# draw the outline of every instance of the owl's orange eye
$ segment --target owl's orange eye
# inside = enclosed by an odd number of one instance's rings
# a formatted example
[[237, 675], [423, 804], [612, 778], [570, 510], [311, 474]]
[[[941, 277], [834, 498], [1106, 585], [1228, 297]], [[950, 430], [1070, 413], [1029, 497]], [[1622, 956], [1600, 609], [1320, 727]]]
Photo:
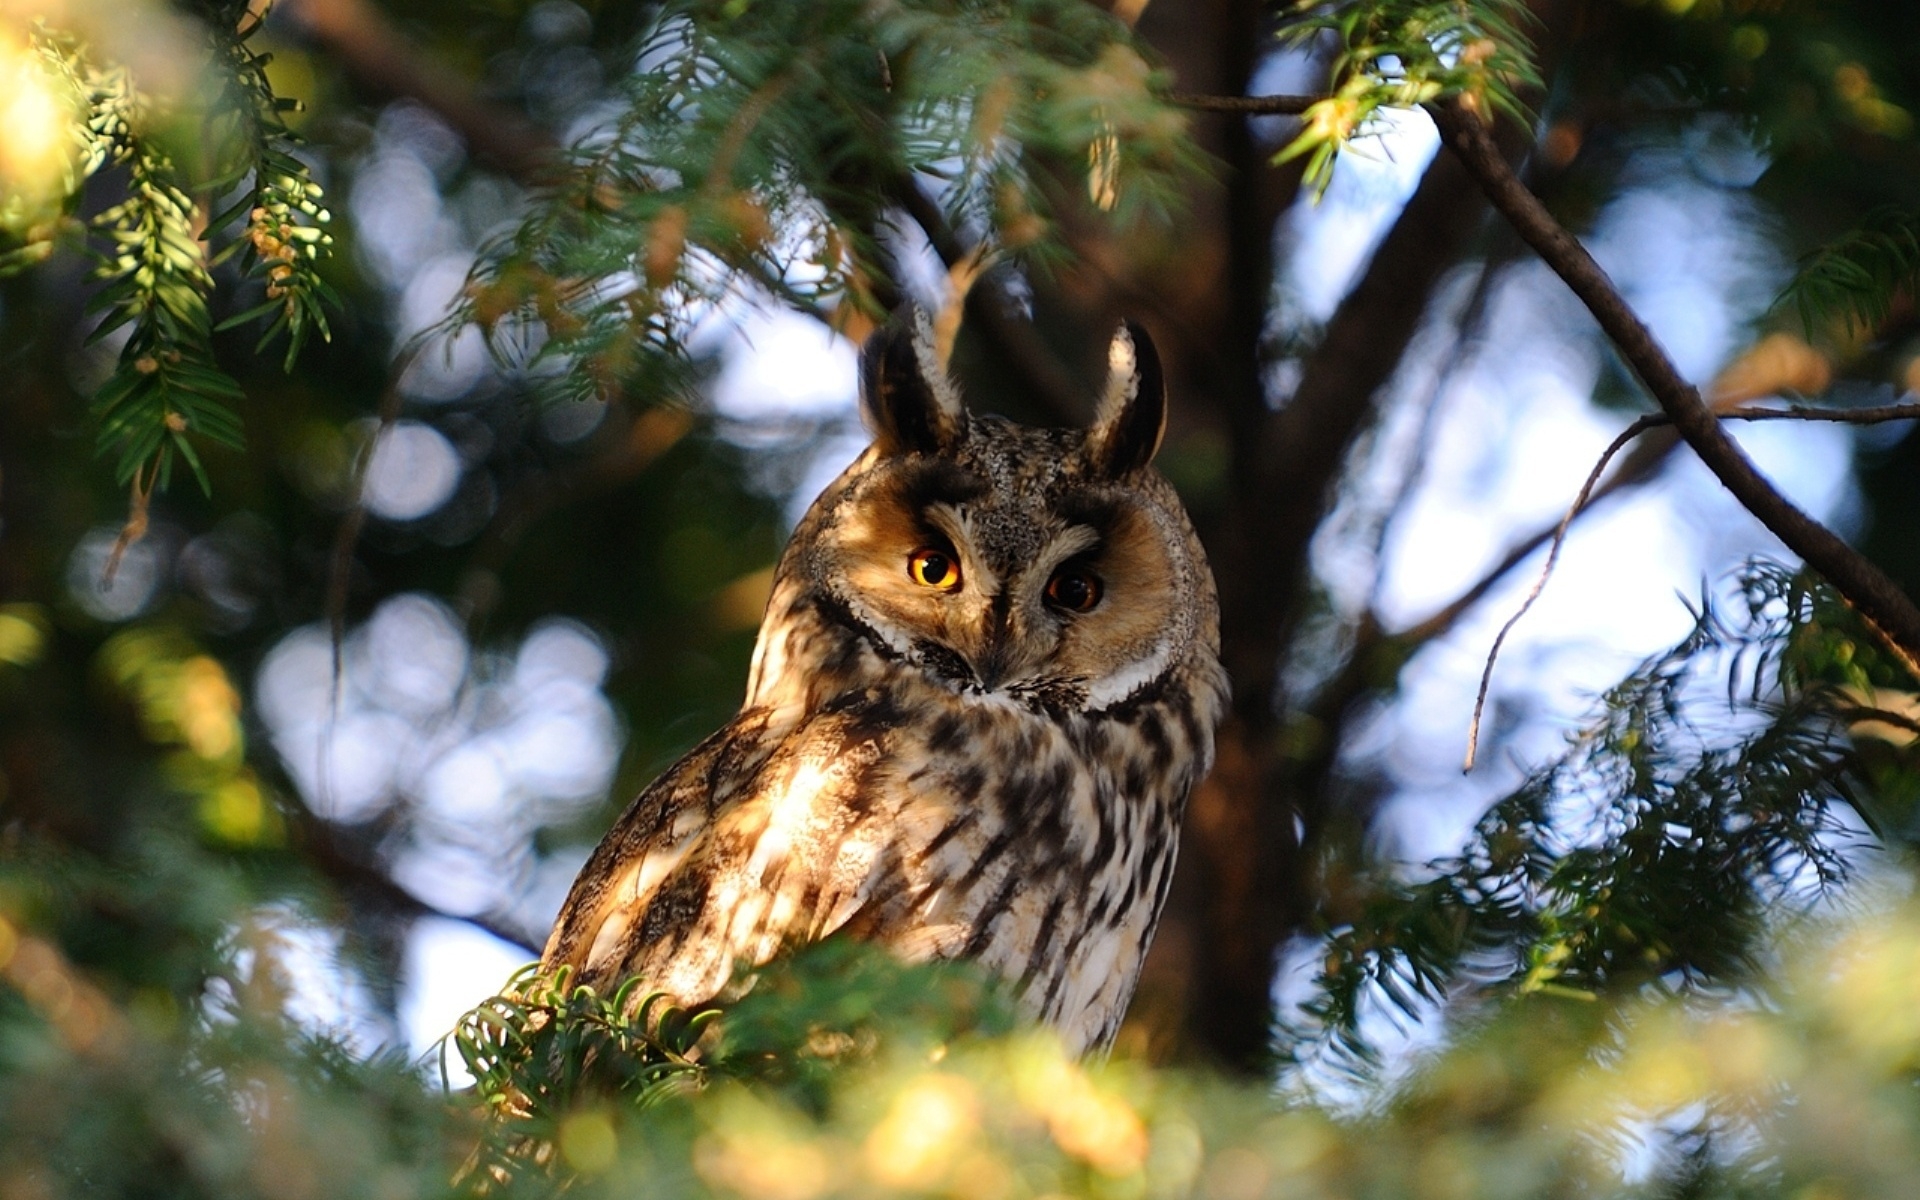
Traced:
[[962, 581], [959, 563], [951, 554], [934, 548], [923, 548], [913, 552], [909, 559], [908, 573], [915, 582], [926, 587], [947, 591], [956, 590]]
[[1056, 573], [1047, 584], [1045, 594], [1047, 601], [1055, 607], [1074, 612], [1086, 612], [1097, 606], [1102, 596], [1102, 582], [1096, 574], [1082, 567], [1067, 567]]

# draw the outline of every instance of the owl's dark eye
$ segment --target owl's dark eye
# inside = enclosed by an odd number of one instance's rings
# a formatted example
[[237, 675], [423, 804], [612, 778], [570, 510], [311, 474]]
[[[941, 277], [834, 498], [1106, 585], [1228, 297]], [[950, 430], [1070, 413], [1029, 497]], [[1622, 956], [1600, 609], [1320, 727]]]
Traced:
[[1057, 608], [1074, 612], [1087, 612], [1099, 604], [1102, 593], [1102, 582], [1098, 576], [1084, 567], [1067, 567], [1055, 573], [1046, 586], [1045, 597], [1050, 604]]
[[908, 575], [917, 583], [923, 586], [945, 591], [956, 590], [962, 581], [959, 562], [947, 552], [933, 548], [920, 548], [909, 556]]

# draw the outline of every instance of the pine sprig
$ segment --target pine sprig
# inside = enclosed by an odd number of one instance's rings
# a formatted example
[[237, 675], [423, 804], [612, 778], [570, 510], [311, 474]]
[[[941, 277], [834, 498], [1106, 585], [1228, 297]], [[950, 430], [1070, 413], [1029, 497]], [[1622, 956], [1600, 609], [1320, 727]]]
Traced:
[[208, 297], [214, 285], [195, 226], [196, 212], [169, 159], [148, 140], [125, 129], [115, 147], [128, 172], [128, 198], [102, 212], [92, 224], [104, 247], [98, 254], [101, 289], [90, 306], [104, 315], [90, 340], [97, 341], [124, 327], [132, 327], [111, 375], [95, 397], [93, 411], [99, 425], [97, 454], [113, 456], [116, 482], [132, 485], [138, 498], [168, 485], [176, 455], [186, 463], [205, 492], [211, 485], [189, 434], [235, 449], [242, 447], [239, 419], [231, 405], [244, 397], [237, 383], [214, 363]]
[[1886, 322], [1900, 298], [1911, 298], [1920, 278], [1920, 211], [1885, 206], [1868, 214], [1858, 226], [1801, 258], [1795, 275], [1775, 300], [1776, 309], [1792, 304], [1809, 335], [1819, 325], [1839, 324], [1849, 329], [1871, 330]]
[[[524, 225], [483, 254], [450, 327], [476, 323], [505, 362], [527, 369], [550, 396], [671, 395], [689, 378], [688, 343], [700, 322], [729, 300], [776, 301], [851, 330], [880, 317], [899, 275], [887, 237], [907, 188], [925, 187], [973, 239], [1041, 262], [1062, 252], [1050, 216], [1068, 202], [1123, 222], [1166, 209], [1176, 176], [1196, 166], [1182, 113], [1153, 94], [1150, 71], [1121, 23], [1078, 0], [921, 0], [882, 6], [840, 0], [804, 5], [734, 5], [682, 0], [667, 5], [639, 43], [617, 118], [581, 142]], [[1077, 170], [1085, 184], [1084, 198], [1060, 191]]]
[[1335, 159], [1354, 139], [1376, 133], [1381, 109], [1404, 109], [1456, 96], [1488, 117], [1499, 113], [1527, 123], [1532, 118], [1519, 93], [1542, 86], [1525, 28], [1533, 19], [1523, 0], [1361, 0], [1330, 4], [1317, 0], [1299, 0], [1279, 35], [1285, 44], [1309, 48], [1330, 37], [1335, 47], [1330, 63], [1331, 95], [1307, 108], [1299, 134], [1275, 156], [1278, 163], [1306, 156], [1305, 182], [1321, 194], [1329, 183]]
[[488, 1129], [465, 1174], [502, 1183], [553, 1167], [552, 1145], [570, 1118], [597, 1106], [640, 1111], [722, 1080], [745, 1081], [782, 1094], [806, 1110], [824, 1113], [845, 1073], [890, 1054], [928, 1053], [1011, 1033], [1017, 1027], [1016, 1006], [1008, 985], [971, 963], [904, 963], [885, 950], [853, 939], [829, 939], [780, 956], [737, 984], [746, 994], [725, 1009], [681, 1010], [664, 993], [643, 991], [635, 979], [608, 996], [574, 983], [568, 967], [546, 974], [535, 964], [514, 975], [503, 993], [465, 1015], [440, 1045], [443, 1080], [456, 1057], [474, 1079], [473, 1095], [489, 1113]]
[[552, 1163], [551, 1145], [559, 1135], [561, 1123], [583, 1103], [593, 1099], [616, 1099], [641, 1107], [702, 1081], [706, 1071], [691, 1055], [715, 1012], [685, 1013], [660, 992], [640, 993], [638, 979], [605, 996], [588, 986], [575, 986], [566, 967], [547, 975], [535, 963], [515, 974], [503, 992], [465, 1015], [439, 1046], [444, 1080], [455, 1055], [474, 1079], [474, 1090], [491, 1116], [485, 1136], [462, 1174], [504, 1182]]
[[[98, 455], [112, 459], [116, 481], [130, 488], [134, 500], [123, 543], [139, 537], [149, 496], [170, 484], [176, 462], [184, 462], [204, 492], [212, 488], [201, 455], [206, 444], [242, 449], [239, 384], [215, 361], [214, 332], [270, 315], [259, 349], [285, 336], [288, 368], [312, 333], [328, 337], [326, 309], [339, 301], [316, 268], [330, 240], [320, 188], [294, 152], [297, 140], [280, 115], [293, 103], [275, 96], [264, 72], [269, 60], [247, 45], [260, 26], [241, 4], [212, 3], [195, 6], [206, 21], [213, 99], [203, 112], [185, 110], [180, 99], [142, 92], [123, 65], [97, 61], [86, 44], [44, 23], [33, 30], [32, 46], [50, 79], [73, 101], [69, 136], [75, 149], [52, 215], [28, 225], [19, 244], [0, 254], [0, 274], [46, 261], [67, 237], [88, 247], [100, 286], [89, 309], [102, 315], [90, 341], [126, 334], [113, 371], [93, 398]], [[267, 302], [216, 327], [211, 317], [216, 265], [237, 254], [244, 275], [264, 282]], [[124, 173], [125, 197], [83, 225], [74, 215], [83, 181], [107, 171]], [[160, 132], [169, 120], [198, 116], [200, 131], [192, 156], [206, 159], [183, 168]], [[209, 221], [193, 195], [238, 192], [227, 211]], [[245, 213], [245, 221], [226, 248], [210, 258], [206, 241]]]
[[[1689, 637], [1647, 662], [1605, 696], [1598, 716], [1565, 754], [1483, 815], [1459, 854], [1427, 865], [1422, 881], [1382, 880], [1347, 922], [1330, 932], [1318, 992], [1288, 1036], [1288, 1058], [1365, 1072], [1376, 1059], [1362, 1017], [1378, 1001], [1410, 1017], [1424, 1016], [1460, 997], [1541, 993], [1579, 997], [1735, 983], [1752, 977], [1773, 913], [1797, 911], [1846, 877], [1845, 835], [1836, 807], [1857, 808], [1852, 744], [1835, 685], [1855, 686], [1885, 673], [1855, 649], [1872, 643], [1824, 587], [1803, 574], [1757, 563], [1740, 578], [1740, 617], [1731, 620], [1703, 601]], [[1719, 676], [1725, 684], [1723, 721], [1704, 724], [1699, 715], [1715, 704], [1706, 685]]]
[[232, 127], [232, 136], [222, 140], [235, 146], [232, 162], [201, 189], [211, 195], [245, 184], [227, 208], [208, 223], [210, 231], [224, 230], [244, 212], [247, 218], [240, 234], [213, 258], [215, 266], [238, 253], [243, 274], [264, 284], [266, 302], [230, 317], [215, 328], [222, 331], [270, 316], [255, 350], [260, 353], [282, 336], [287, 340], [282, 369], [289, 371], [312, 333], [330, 341], [327, 309], [340, 307], [340, 297], [317, 270], [334, 241], [326, 229], [331, 220], [322, 189], [295, 151], [300, 142], [281, 114], [299, 109], [298, 100], [276, 96], [265, 73], [272, 56], [254, 51], [248, 44], [262, 23], [251, 16], [232, 36], [215, 36], [215, 52], [224, 58], [227, 94], [215, 117]]

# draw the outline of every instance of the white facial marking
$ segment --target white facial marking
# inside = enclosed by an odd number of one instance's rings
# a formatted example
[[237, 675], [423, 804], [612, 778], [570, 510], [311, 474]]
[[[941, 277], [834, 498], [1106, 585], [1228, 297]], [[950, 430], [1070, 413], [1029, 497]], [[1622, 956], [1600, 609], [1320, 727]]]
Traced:
[[1171, 639], [1161, 638], [1147, 655], [1088, 687], [1086, 707], [1092, 711], [1101, 711], [1127, 700], [1165, 671], [1172, 658], [1173, 646]]

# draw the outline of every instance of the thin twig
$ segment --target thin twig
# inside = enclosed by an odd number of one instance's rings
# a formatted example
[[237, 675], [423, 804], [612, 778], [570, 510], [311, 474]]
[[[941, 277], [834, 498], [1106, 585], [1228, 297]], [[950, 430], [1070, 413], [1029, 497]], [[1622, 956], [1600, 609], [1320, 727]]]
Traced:
[[1300, 115], [1313, 105], [1328, 97], [1314, 95], [1227, 96], [1178, 92], [1164, 93], [1162, 98], [1173, 105], [1205, 111], [1252, 115]]
[[1405, 471], [1391, 500], [1379, 514], [1371, 537], [1374, 574], [1367, 609], [1376, 611], [1387, 580], [1386, 547], [1394, 529], [1426, 477], [1432, 438], [1444, 400], [1460, 370], [1470, 361], [1484, 335], [1496, 279], [1505, 263], [1483, 261], [1473, 288], [1460, 315], [1447, 358], [1429, 378], [1426, 389], [1417, 404], [1419, 419]]
[[327, 716], [315, 760], [316, 785], [322, 798], [332, 795], [332, 752], [344, 695], [344, 640], [353, 558], [367, 518], [365, 490], [373, 459], [382, 438], [397, 423], [401, 405], [400, 381], [417, 353], [417, 341], [402, 350], [394, 362], [379, 408], [377, 426], [363, 448], [354, 467], [349, 508], [337, 529], [330, 553], [325, 603], [330, 635], [330, 678]]
[[463, 923], [537, 956], [541, 948], [527, 931], [486, 914], [465, 915], [448, 912], [426, 902], [394, 880], [379, 864], [368, 860], [367, 855], [350, 847], [329, 822], [297, 803], [286, 808], [298, 842], [305, 852], [303, 859], [343, 890], [356, 892], [389, 909], [413, 918], [433, 917]]
[[1910, 671], [1920, 677], [1920, 609], [1879, 567], [1788, 500], [1754, 467], [1695, 389], [1681, 375], [1651, 333], [1581, 243], [1552, 217], [1538, 199], [1520, 182], [1497, 149], [1483, 120], [1454, 101], [1428, 106], [1445, 143], [1479, 183], [1491, 202], [1584, 303], [1622, 356], [1703, 463], [1753, 515], [1855, 608]]
[[[1479, 733], [1494, 667], [1506, 637], [1539, 598], [1553, 571], [1572, 522], [1587, 505], [1603, 472], [1620, 450], [1646, 430], [1675, 423], [1665, 413], [1643, 415], [1618, 434], [1595, 463], [1579, 493], [1554, 531], [1546, 560], [1537, 579], [1517, 611], [1502, 626], [1492, 644], [1481, 676], [1469, 730], [1463, 772], [1471, 771], [1475, 763]], [[1722, 420], [1760, 421], [1791, 420], [1870, 424], [1902, 420], [1920, 420], [1920, 404], [1898, 404], [1866, 408], [1834, 409], [1798, 405], [1761, 409], [1736, 409], [1714, 414]]]
[[128, 516], [109, 552], [98, 587], [103, 592], [111, 588], [126, 552], [146, 536], [149, 526], [151, 498], [158, 478], [159, 465], [156, 459], [143, 481], [144, 467], [137, 467], [131, 480]]
[[[1896, 404], [1880, 406], [1840, 409], [1793, 405], [1760, 409], [1734, 409], [1715, 413], [1722, 420], [1757, 421], [1792, 420], [1855, 424], [1876, 424], [1902, 420], [1920, 420], [1920, 404]], [[1666, 425], [1675, 423], [1662, 413], [1655, 424]]]
[[1481, 721], [1494, 667], [1504, 640], [1540, 596], [1556, 564], [1570, 525], [1587, 502], [1602, 473], [1618, 452], [1647, 429], [1664, 422], [1653, 416], [1643, 416], [1631, 424], [1612, 441], [1595, 464], [1575, 499], [1555, 530], [1546, 560], [1538, 577], [1519, 608], [1501, 627], [1488, 654], [1479, 685], [1469, 730], [1463, 772], [1469, 772], [1474, 767]]
[[[1161, 93], [1160, 99], [1176, 106], [1204, 111], [1251, 115], [1301, 115], [1315, 104], [1336, 97], [1313, 94], [1276, 94], [1249, 96], [1238, 96], [1177, 92]], [[1610, 117], [1616, 121], [1697, 117], [1704, 113], [1724, 113], [1733, 111], [1727, 106], [1696, 102], [1676, 105], [1625, 105], [1589, 107], [1589, 118], [1596, 120]]]
[[376, 428], [363, 447], [354, 468], [349, 507], [336, 532], [330, 554], [326, 606], [331, 641], [333, 706], [338, 706], [343, 674], [343, 649], [346, 611], [349, 597], [352, 560], [367, 517], [365, 490], [374, 455], [382, 439], [399, 419], [402, 397], [399, 384], [418, 352], [416, 344], [403, 350], [394, 363], [377, 414]]
[[[1445, 634], [1521, 564], [1552, 540], [1558, 524], [1547, 526], [1510, 545], [1506, 553], [1475, 582], [1449, 602], [1415, 623], [1384, 636], [1409, 648], [1419, 646]], [[1586, 505], [1577, 516], [1577, 520], [1596, 510], [1602, 501], [1627, 489], [1645, 482], [1671, 449], [1678, 444], [1677, 439], [1641, 461], [1631, 458], [1591, 494]]]

